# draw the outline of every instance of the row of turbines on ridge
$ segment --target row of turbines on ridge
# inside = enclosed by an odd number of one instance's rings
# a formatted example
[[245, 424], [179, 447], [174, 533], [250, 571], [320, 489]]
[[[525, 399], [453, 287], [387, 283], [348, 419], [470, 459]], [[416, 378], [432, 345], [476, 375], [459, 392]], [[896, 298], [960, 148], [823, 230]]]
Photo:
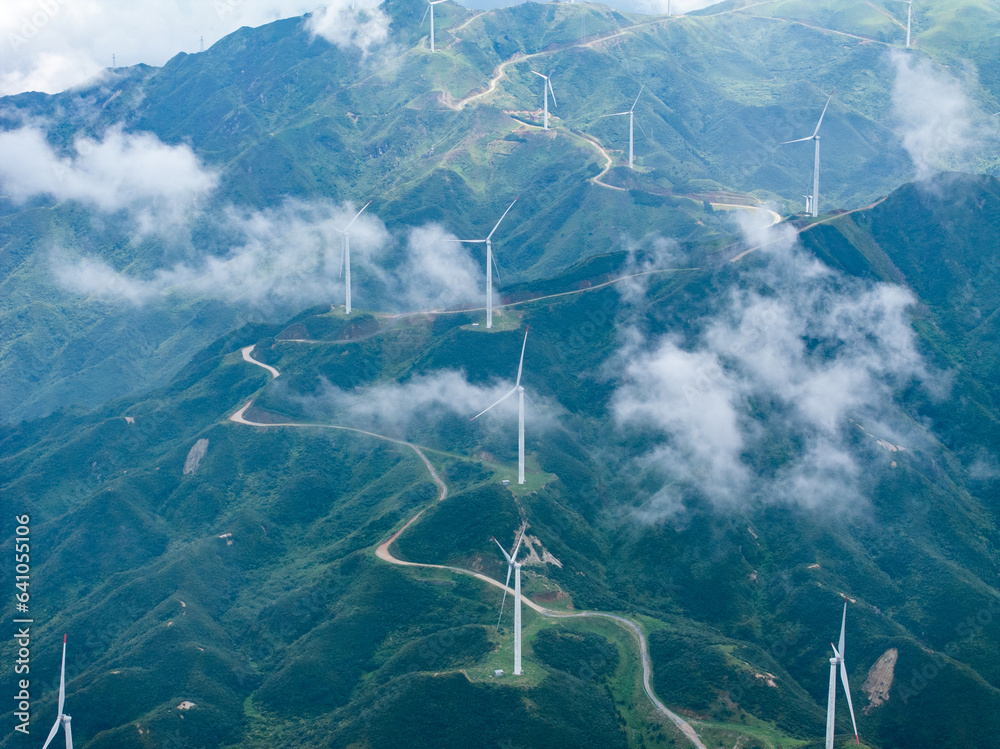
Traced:
[[[852, 721], [856, 742], [860, 745], [845, 663], [845, 644], [847, 604], [845, 600], [839, 646], [831, 645], [834, 654], [830, 661], [830, 672], [825, 743], [826, 749], [834, 748], [835, 712], [838, 670], [843, 685]], [[497, 539], [493, 538], [507, 563], [507, 575], [497, 628], [501, 620], [512, 573], [515, 579], [514, 596], [514, 674], [523, 675], [522, 656], [522, 622], [521, 563], [516, 559], [525, 535], [522, 527], [512, 552], [508, 553]], [[516, 394], [518, 398], [518, 484], [525, 484], [525, 412], [524, 408], [525, 390], [521, 383], [528, 330], [526, 330], [514, 388], [472, 419], [477, 419]], [[503, 220], [517, 201], [516, 197], [484, 239], [451, 240], [460, 243], [486, 244], [486, 328], [493, 328], [493, 294], [492, 277], [495, 264], [492, 249], [492, 238]], [[833, 95], [831, 91], [812, 135], [785, 142], [780, 145], [810, 141], [815, 143], [812, 195], [806, 195], [806, 210], [814, 217], [818, 216], [820, 157], [820, 129]], [[371, 204], [369, 200], [343, 228], [335, 228], [342, 237], [342, 256], [341, 273], [345, 281], [345, 312], [349, 315], [352, 311], [350, 247], [350, 228]], [[42, 748], [47, 749], [60, 728], [63, 728], [67, 749], [73, 747], [70, 715], [64, 714], [66, 638], [64, 634], [57, 718]], [[636, 123], [634, 111], [644, 88], [642, 86], [630, 109], [601, 117], [629, 116], [629, 168], [634, 168], [634, 127]], [[543, 79], [543, 129], [549, 130], [549, 95], [556, 102], [550, 74], [530, 71]], [[436, 52], [434, 7], [446, 0], [429, 0], [421, 24], [430, 16], [430, 52]], [[912, 0], [896, 0], [908, 4], [906, 47], [911, 48]], [[668, 0], [667, 15], [671, 14]]]

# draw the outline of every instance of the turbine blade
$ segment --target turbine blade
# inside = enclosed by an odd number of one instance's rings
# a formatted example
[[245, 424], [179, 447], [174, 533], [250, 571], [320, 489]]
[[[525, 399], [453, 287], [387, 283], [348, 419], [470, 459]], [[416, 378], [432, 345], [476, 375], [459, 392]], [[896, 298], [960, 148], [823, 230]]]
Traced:
[[823, 110], [820, 117], [813, 135], [815, 138], [818, 134], [824, 117], [831, 100], [834, 92], [831, 91]]
[[547, 78], [548, 77], [532, 69], [531, 72], [543, 78]]
[[541, 413], [540, 409], [534, 401], [528, 396], [527, 392], [524, 393], [525, 397], [536, 411], [536, 412], [540, 414]]
[[621, 112], [609, 114], [599, 116], [598, 118], [604, 118], [608, 117], [626, 115], [630, 114], [630, 111], [625, 111]]
[[642, 127], [641, 124], [637, 118], [636, 118], [632, 121], [634, 121], [636, 125], [637, 125], [644, 136], [648, 137], [648, 135]]
[[523, 367], [524, 355], [526, 346], [526, 342], [530, 326], [526, 326], [526, 330], [524, 340], [522, 345], [522, 349], [516, 382], [515, 389], [520, 385], [520, 383]]
[[518, 551], [523, 540], [524, 536], [524, 531], [522, 527], [522, 529], [516, 545], [513, 552], [511, 556], [512, 561], [516, 561]]
[[365, 204], [362, 208], [348, 224], [343, 231], [345, 232], [349, 229], [351, 225], [355, 222], [371, 203], [371, 199], [369, 202]]
[[431, 6], [430, 2], [427, 7], [420, 23], [420, 26], [422, 26], [430, 10], [430, 4]]
[[482, 239], [469, 240], [457, 239], [448, 239], [444, 241], [456, 243], [484, 243], [488, 240]]
[[62, 714], [58, 715], [54, 724], [44, 744], [42, 749], [47, 749], [47, 748], [56, 734], [58, 730], [61, 720], [61, 715]]
[[[500, 543], [495, 537], [491, 537], [499, 547], [509, 565], [513, 563], [513, 561], [511, 557], [506, 551]], [[509, 581], [509, 574], [508, 576], [508, 583]]]
[[838, 656], [843, 659], [845, 652], [845, 637], [846, 623], [847, 601], [845, 600], [842, 622], [842, 627], [840, 635]]
[[630, 112], [633, 110], [639, 99], [644, 88], [644, 84], [642, 85], [641, 86], [640, 91], [636, 98], [636, 99], [633, 104], [629, 111]]
[[494, 268], [496, 272], [497, 280], [497, 284], [502, 286], [502, 283], [498, 264], [497, 262], [496, 253], [492, 251], [491, 255], [493, 263]]
[[498, 618], [497, 631], [499, 628], [499, 626], [502, 619], [503, 610], [508, 589], [512, 570], [512, 567], [509, 563], [506, 582], [504, 588], [504, 594], [502, 599], [502, 603], [499, 617]]
[[814, 136], [809, 136], [809, 137], [792, 140], [780, 143], [780, 145], [809, 141], [814, 140]]
[[556, 98], [554, 94], [554, 90], [552, 88], [551, 81], [551, 77], [547, 77], [547, 83], [548, 87], [553, 100], [553, 106], [557, 106]]
[[860, 744], [852, 702], [845, 662], [842, 658], [840, 661], [840, 672], [841, 678], [845, 691], [856, 739], [857, 746]]
[[507, 214], [512, 208], [519, 198], [519, 195], [510, 205], [498, 221], [491, 232], [488, 234], [487, 240], [491, 239], [493, 235]]
[[63, 713], [65, 698], [65, 671], [66, 643], [67, 637], [64, 633], [64, 641], [61, 666], [60, 681], [60, 685], [58, 697], [58, 713], [61, 717]]
[[490, 410], [504, 401], [516, 392], [516, 387], [503, 396], [497, 401], [471, 419], [473, 421], [477, 419], [484, 414]]

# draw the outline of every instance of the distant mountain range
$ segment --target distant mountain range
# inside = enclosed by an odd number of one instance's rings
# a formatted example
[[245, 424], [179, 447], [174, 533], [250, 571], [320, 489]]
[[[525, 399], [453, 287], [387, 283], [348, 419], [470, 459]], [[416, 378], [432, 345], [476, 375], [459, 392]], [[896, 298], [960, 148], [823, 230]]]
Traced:
[[[1000, 97], [996, 55], [1000, 13], [974, 0], [915, 9], [917, 49], [899, 53], [899, 9], [884, 3], [727, 3], [677, 19], [636, 17], [591, 4], [525, 4], [478, 15], [448, 2], [437, 6], [437, 53], [429, 53], [418, 2], [387, 2], [388, 42], [366, 48], [310, 36], [308, 18], [241, 30], [200, 55], [180, 55], [161, 69], [131, 68], [81, 91], [5, 98], [0, 137], [0, 256], [3, 260], [0, 488], [9, 511], [32, 516], [33, 729], [54, 715], [59, 633], [68, 632], [67, 703], [77, 747], [688, 746], [643, 693], [635, 638], [607, 619], [551, 620], [525, 610], [525, 676], [512, 678], [510, 614], [497, 626], [501, 592], [458, 570], [390, 565], [375, 549], [422, 511], [391, 547], [397, 559], [503, 577], [506, 567], [490, 537], [509, 545], [527, 523], [526, 596], [547, 607], [620, 613], [640, 623], [648, 640], [654, 692], [711, 746], [821, 747], [830, 649], [848, 598], [847, 663], [865, 747], [990, 747], [1000, 728], [1000, 532], [1000, 352], [995, 331], [1000, 307], [1000, 181], [951, 171], [913, 183], [914, 173], [953, 165], [987, 173], [997, 165], [988, 115]], [[468, 420], [512, 385], [526, 327], [527, 484], [511, 484], [518, 450], [512, 413]], [[482, 325], [483, 254], [448, 240], [481, 238], [515, 197], [521, 196], [494, 239], [501, 281], [496, 329]], [[804, 217], [797, 198], [811, 178], [811, 148], [776, 144], [808, 134], [831, 88], [837, 88], [823, 131], [821, 217]], [[371, 198], [352, 238], [355, 312], [343, 314], [339, 226]], [[600, 117], [629, 107], [639, 89], [636, 171], [628, 171], [625, 120]], [[551, 131], [540, 130], [540, 86], [532, 68], [551, 73], [557, 102]], [[937, 112], [911, 107], [913, 86], [939, 95]], [[850, 717], [839, 702], [838, 746], [848, 741]], [[971, 60], [978, 80], [957, 70], [956, 60]], [[28, 746], [8, 732], [0, 748]]]

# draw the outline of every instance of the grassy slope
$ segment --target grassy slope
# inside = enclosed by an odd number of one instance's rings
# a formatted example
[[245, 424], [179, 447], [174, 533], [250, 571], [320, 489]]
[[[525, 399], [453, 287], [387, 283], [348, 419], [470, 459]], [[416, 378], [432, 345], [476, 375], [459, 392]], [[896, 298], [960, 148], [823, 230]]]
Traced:
[[[281, 386], [259, 392], [257, 412], [298, 413], [288, 393], [311, 393], [320, 374], [344, 385], [362, 385], [460, 365], [478, 383], [517, 356], [521, 331], [476, 332], [461, 314], [396, 326], [360, 343], [294, 344], [275, 339], [285, 326], [246, 329], [207, 348], [167, 390], [87, 416], [58, 415], [3, 432], [0, 485], [13, 506], [34, 516], [33, 536], [45, 553], [35, 572], [38, 616], [50, 622], [36, 640], [38, 673], [54, 673], [58, 632], [68, 631], [76, 646], [69, 690], [79, 746], [147, 746], [208, 731], [214, 745], [306, 747], [362, 741], [385, 747], [414, 723], [413, 699], [432, 696], [422, 727], [432, 745], [460, 745], [509, 724], [497, 706], [548, 705], [548, 711], [521, 717], [524, 740], [664, 746], [676, 735], [656, 726], [636, 695], [633, 646], [619, 634], [620, 661], [608, 684], [569, 665], [600, 645], [594, 640], [555, 642], [534, 615], [526, 617], [529, 674], [504, 688], [484, 676], [510, 652], [506, 631], [493, 635], [498, 593], [468, 578], [396, 569], [375, 560], [370, 549], [394, 527], [437, 494], [413, 452], [351, 434], [238, 427], [223, 419], [267, 383], [266, 373], [241, 361], [238, 347], [257, 340], [259, 356], [282, 370]], [[997, 560], [996, 498], [961, 465], [965, 452], [985, 445], [963, 427], [983, 366], [996, 367], [994, 349], [967, 361], [960, 353], [982, 326], [966, 319], [968, 269], [980, 267], [980, 246], [962, 200], [936, 202], [906, 188], [876, 209], [803, 234], [818, 255], [861, 274], [901, 273], [928, 307], [917, 323], [930, 350], [951, 358], [958, 385], [945, 403], [908, 405], [931, 418], [946, 444], [869, 465], [870, 513], [823, 521], [802, 512], [770, 509], [724, 518], [695, 510], [686, 529], [637, 526], [614, 519], [632, 490], [630, 478], [598, 455], [623, 448], [604, 439], [608, 388], [599, 379], [584, 379], [614, 347], [615, 288], [522, 306], [512, 316], [532, 325], [531, 386], [566, 409], [555, 435], [528, 437], [532, 461], [558, 478], [516, 504], [489, 479], [494, 468], [473, 457], [486, 450], [502, 465], [515, 459], [504, 425], [472, 429], [464, 419], [417, 422], [415, 432], [450, 485], [452, 496], [411, 529], [396, 548], [411, 559], [473, 566], [499, 578], [505, 572], [487, 537], [512, 537], [522, 510], [543, 544], [564, 566], [526, 569], [526, 588], [562, 592], [577, 606], [639, 614], [650, 636], [656, 690], [668, 703], [705, 720], [711, 737], [740, 731], [764, 745], [820, 732], [826, 680], [824, 641], [839, 613], [839, 591], [853, 596], [851, 678], [857, 690], [869, 665], [890, 646], [899, 649], [898, 677], [889, 703], [858, 720], [875, 747], [930, 747], [957, 735], [965, 746], [987, 746], [1000, 700], [996, 617], [975, 621], [999, 595], [988, 583]], [[713, 293], [729, 282], [727, 270], [695, 272], [654, 281], [654, 327], [711, 310]], [[948, 247], [954, 273], [944, 288], [919, 274], [924, 264], [899, 238], [904, 224], [921, 235], [920, 247]], [[981, 205], [985, 227], [1000, 210], [996, 181], [966, 180], [951, 190]], [[312, 337], [335, 341], [345, 335], [344, 320], [311, 310], [288, 322]], [[199, 438], [209, 439], [208, 453], [191, 476], [180, 472], [189, 449]], [[565, 333], [589, 312], [594, 326], [588, 347], [576, 347]], [[984, 273], [972, 296], [987, 319], [997, 296]], [[184, 699], [197, 704], [181, 721], [176, 706]], [[456, 704], [482, 706], [452, 721]], [[575, 287], [582, 270], [551, 286]], [[977, 410], [996, 414], [996, 402], [980, 399]], [[35, 708], [52, 712], [47, 692]]]
[[[624, 226], [632, 239], [654, 231], [695, 242], [709, 239], [714, 230], [697, 203], [677, 202], [650, 193], [691, 194], [723, 189], [797, 201], [812, 165], [806, 149], [776, 145], [811, 128], [825, 90], [840, 90], [825, 127], [825, 192], [833, 204], [857, 206], [903, 182], [911, 169], [892, 133], [884, 46], [760, 16], [807, 17], [833, 28], [876, 35], [893, 29], [886, 16], [852, 0], [826, 4], [769, 3], [742, 13], [713, 13], [666, 20], [624, 15], [596, 5], [520, 5], [476, 16], [455, 5], [438, 6], [439, 54], [431, 55], [420, 43], [422, 4], [402, 0], [386, 5], [394, 20], [392, 45], [364, 61], [307, 35], [298, 18], [236, 32], [200, 55], [178, 55], [160, 70], [139, 66], [100, 86], [53, 96], [26, 93], [5, 103], [54, 122], [52, 141], [65, 149], [79, 132], [98, 136], [110, 123], [153, 132], [168, 143], [186, 142], [223, 177], [210, 214], [227, 204], [269, 207], [289, 196], [347, 199], [376, 195], [376, 209], [394, 230], [437, 219], [456, 232], [474, 232], [487, 225], [512, 195], [523, 195], [517, 219], [499, 252], [512, 281], [557, 275], [584, 256], [606, 253], [620, 245]], [[138, 313], [94, 300], [71, 298], [54, 286], [48, 257], [53, 246], [77, 247], [137, 276], [152, 272], [165, 250], [156, 241], [135, 241], [120, 216], [94, 224], [87, 212], [71, 205], [42, 204], [30, 207], [0, 206], [0, 245], [4, 274], [0, 376], [5, 384], [0, 413], [8, 419], [76, 402], [97, 404], [126, 388], [163, 384], [203, 342], [260, 312], [179, 300]], [[978, 65], [982, 98], [998, 100], [994, 20], [988, 7], [968, 0], [917, 14], [926, 45], [941, 60], [968, 56]], [[605, 179], [635, 188], [631, 193], [613, 192], [585, 181], [603, 167], [603, 157], [571, 130], [594, 136], [621, 164], [627, 145], [623, 120], [599, 117], [627, 105], [642, 83], [646, 88], [637, 110], [637, 174], [616, 167]], [[559, 103], [553, 110], [558, 131], [546, 136], [519, 121], [538, 122], [539, 97], [532, 65], [552, 71]], [[446, 104], [483, 88], [498, 64], [512, 55], [544, 53], [508, 67], [495, 92], [456, 112]], [[193, 228], [197, 246], [222, 251], [220, 240], [206, 222]], [[645, 25], [603, 41], [603, 35], [638, 24]], [[74, 340], [89, 341], [82, 353]]]

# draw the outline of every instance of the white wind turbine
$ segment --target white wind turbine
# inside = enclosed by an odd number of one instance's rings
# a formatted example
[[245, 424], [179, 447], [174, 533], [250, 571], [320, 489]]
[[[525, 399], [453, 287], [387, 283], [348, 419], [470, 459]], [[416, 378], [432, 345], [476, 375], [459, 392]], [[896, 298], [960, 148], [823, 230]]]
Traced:
[[[512, 554], [508, 554], [498, 540], [492, 538], [498, 545], [508, 564], [507, 576], [500, 614], [501, 619], [512, 569], [515, 573], [514, 632], [514, 675], [523, 675], [521, 660], [522, 656], [521, 629], [521, 564], [515, 560], [522, 541], [524, 533], [523, 528], [515, 546]], [[498, 629], [500, 620], [498, 618]]]
[[446, 0], [428, 0], [428, 7], [425, 11], [424, 17], [421, 21], [421, 27], [429, 12], [430, 16], [430, 51], [435, 53], [435, 36], [434, 13], [434, 6], [443, 2]]
[[71, 730], [71, 717], [63, 713], [65, 698], [65, 670], [66, 648], [66, 636], [64, 633], [64, 641], [58, 698], [58, 714], [55, 722], [44, 744], [42, 749], [46, 749], [52, 741], [61, 725], [63, 726], [66, 744], [66, 749], [73, 749], [72, 735]]
[[912, 9], [912, 4], [913, 0], [896, 0], [899, 2], [905, 2], [908, 6], [907, 25], [906, 48], [909, 49], [911, 45], [911, 31]]
[[343, 236], [342, 251], [342, 261], [341, 272], [345, 275], [346, 297], [346, 314], [351, 314], [352, 309], [351, 286], [351, 272], [349, 235], [348, 231], [353, 224], [373, 201], [369, 201], [354, 217], [343, 229], [335, 229]]
[[644, 83], [630, 109], [622, 112], [605, 115], [601, 117], [608, 117], [629, 115], [629, 168], [633, 169], [634, 123], [635, 125], [634, 113], [634, 109], [644, 88]]
[[843, 684], [853, 724], [857, 745], [860, 745], [851, 697], [846, 666], [844, 658], [845, 648], [845, 637], [847, 601], [845, 601], [839, 644], [839, 649], [831, 644], [835, 656], [830, 659], [830, 674], [825, 749], [833, 749], [834, 745], [836, 688], [838, 666]]
[[809, 201], [807, 197], [807, 202], [811, 203], [811, 216], [818, 217], [819, 189], [820, 163], [820, 138], [819, 133], [822, 122], [834, 92], [831, 92], [822, 112], [813, 134], [807, 137], [781, 143], [781, 145], [808, 141], [813, 140], [815, 143], [814, 169], [813, 176], [813, 193]]
[[518, 460], [518, 484], [524, 485], [525, 481], [525, 448], [524, 425], [524, 388], [520, 386], [528, 329], [527, 326], [523, 343], [515, 387], [471, 420], [475, 420], [516, 393], [518, 394], [518, 445], [519, 449]]
[[554, 107], [557, 103], [552, 88], [550, 76], [545, 75], [534, 70], [531, 71], [545, 80], [543, 85], [544, 101], [544, 122], [543, 129], [548, 130], [549, 115], [548, 100], [549, 94], [551, 91]]
[[491, 238], [507, 214], [520, 197], [517, 197], [510, 205], [495, 225], [493, 229], [485, 239], [461, 240], [452, 240], [463, 243], [485, 243], [487, 252], [486, 263], [486, 326], [488, 329], [492, 328], [493, 306], [493, 292], [492, 279], [494, 262], [493, 258]]

